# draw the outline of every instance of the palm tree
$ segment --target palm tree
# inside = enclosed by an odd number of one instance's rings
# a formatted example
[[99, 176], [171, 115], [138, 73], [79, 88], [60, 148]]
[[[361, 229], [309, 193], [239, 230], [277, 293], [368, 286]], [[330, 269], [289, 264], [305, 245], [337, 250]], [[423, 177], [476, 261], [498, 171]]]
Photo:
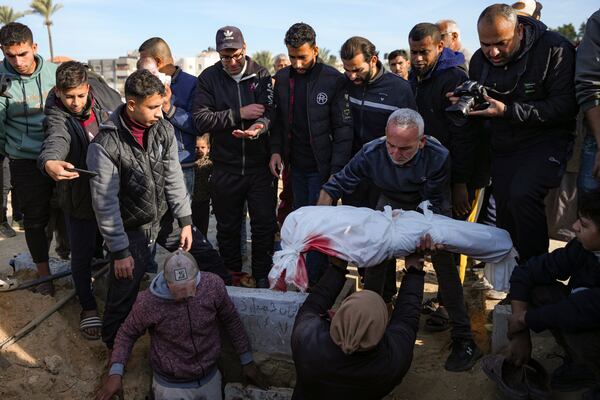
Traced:
[[7, 24], [15, 21], [30, 13], [29, 11], [23, 12], [15, 12], [12, 7], [6, 6], [0, 6], [0, 25], [5, 25]]
[[33, 0], [30, 6], [33, 12], [38, 14], [44, 18], [44, 24], [46, 25], [48, 32], [50, 52], [51, 59], [54, 58], [51, 31], [50, 27], [52, 24], [50, 17], [60, 9], [64, 6], [60, 3], [54, 4], [52, 0]]
[[334, 67], [336, 67], [337, 61], [337, 57], [333, 54], [331, 54], [330, 50], [326, 48], [319, 48], [319, 57], [324, 63]]
[[252, 56], [251, 58], [257, 63], [267, 69], [271, 74], [274, 72], [273, 61], [273, 57], [270, 51], [265, 50], [263, 51], [255, 52]]

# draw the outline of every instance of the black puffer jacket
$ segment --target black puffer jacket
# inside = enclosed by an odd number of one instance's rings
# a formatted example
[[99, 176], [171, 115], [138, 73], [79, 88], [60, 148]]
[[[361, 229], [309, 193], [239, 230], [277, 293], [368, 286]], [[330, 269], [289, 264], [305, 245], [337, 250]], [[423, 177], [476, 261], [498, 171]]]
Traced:
[[115, 110], [107, 124], [102, 125], [100, 131], [88, 148], [87, 163], [90, 169], [99, 174], [90, 180], [93, 204], [99, 228], [114, 259], [121, 259], [128, 255], [128, 240], [125, 231], [151, 227], [158, 222], [169, 208], [181, 227], [191, 224], [191, 215], [190, 200], [184, 184], [182, 171], [179, 162], [173, 126], [162, 118], [145, 132], [145, 148], [139, 145], [122, 119], [123, 105]]
[[[317, 62], [310, 73], [307, 85], [307, 103], [308, 125], [311, 145], [320, 175], [325, 179], [345, 166], [350, 158], [353, 134], [352, 119], [345, 88], [345, 80], [343, 75], [332, 67], [321, 62]], [[276, 119], [271, 132], [271, 153], [281, 154], [284, 160], [289, 160], [291, 131], [289, 121], [290, 75], [291, 67], [287, 67], [276, 73], [275, 100], [277, 107]]]
[[412, 90], [408, 82], [402, 78], [385, 70], [382, 64], [378, 60], [379, 74], [365, 85], [356, 85], [351, 82], [347, 83], [349, 97], [354, 123], [354, 136], [353, 155], [366, 143], [385, 135], [385, 129], [389, 115], [399, 108], [417, 109]]
[[524, 37], [521, 43], [521, 48], [515, 58], [504, 66], [493, 66], [479, 48], [470, 61], [469, 75], [472, 80], [476, 80], [492, 89], [487, 93], [492, 97], [506, 104], [505, 116], [500, 118], [491, 118], [487, 120], [486, 130], [490, 131], [493, 151], [498, 154], [504, 154], [540, 143], [550, 137], [569, 138], [574, 132], [577, 109], [574, 80], [575, 64], [575, 52], [573, 46], [559, 34], [548, 30], [544, 24], [531, 18], [518, 16], [519, 21], [524, 27]]
[[[476, 149], [476, 138], [474, 134], [474, 125], [473, 121], [461, 127], [454, 125], [448, 117], [445, 109], [451, 104], [445, 93], [452, 92], [462, 83], [469, 78], [462, 67], [464, 63], [464, 55], [458, 52], [454, 52], [448, 48], [444, 48], [434, 66], [422, 78], [412, 71], [409, 77], [409, 81], [415, 93], [418, 110], [425, 123], [425, 133], [435, 137], [450, 151], [452, 172], [451, 177], [452, 183], [472, 183], [474, 174], [477, 168], [484, 168], [484, 166], [475, 167], [475, 156], [486, 151], [486, 148]], [[479, 187], [484, 186], [489, 179], [483, 179], [483, 183], [475, 186]]]
[[[271, 117], [273, 109], [273, 96], [271, 76], [265, 68], [246, 57], [246, 69], [239, 83], [234, 80], [223, 68], [220, 61], [203, 71], [199, 76], [192, 109], [193, 119], [196, 130], [201, 133], [210, 132], [211, 149], [210, 156], [216, 169], [222, 168], [232, 173], [244, 175], [267, 169], [270, 157], [268, 141], [268, 135], [264, 134], [269, 130]], [[256, 139], [239, 139], [231, 135], [234, 129], [247, 129], [256, 122], [263, 123], [265, 127]], [[262, 104], [265, 108], [265, 114], [257, 120], [241, 120], [240, 109], [249, 104]]]
[[[72, 163], [76, 168], [87, 169], [86, 158], [88, 146], [90, 142], [87, 134], [82, 127], [79, 121], [64, 108], [55, 93], [51, 91], [47, 97], [44, 112], [46, 116], [44, 123], [45, 140], [42, 145], [42, 150], [38, 158], [38, 166], [44, 174], [44, 167], [46, 162], [52, 160], [62, 160]], [[94, 213], [92, 207], [88, 175], [81, 174], [79, 178], [67, 181], [60, 181], [56, 184], [59, 205], [67, 214], [80, 219], [94, 219]], [[92, 110], [99, 125], [105, 123], [114, 109], [118, 107], [121, 103], [120, 95], [94, 76], [90, 75], [88, 80], [91, 87], [90, 95], [94, 100]]]

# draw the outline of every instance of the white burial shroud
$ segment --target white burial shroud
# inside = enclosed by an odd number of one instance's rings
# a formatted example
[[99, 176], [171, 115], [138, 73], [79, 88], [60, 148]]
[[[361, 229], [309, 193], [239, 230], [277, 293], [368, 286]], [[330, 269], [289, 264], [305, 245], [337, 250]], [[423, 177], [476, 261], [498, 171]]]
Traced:
[[424, 200], [419, 206], [424, 212], [393, 210], [388, 206], [383, 211], [347, 206], [328, 207], [324, 206], [313, 206], [303, 207], [288, 215], [281, 230], [281, 250], [275, 253], [273, 259], [274, 264], [269, 274], [270, 287], [285, 290], [286, 284], [292, 284], [304, 291], [308, 285], [305, 263], [305, 253], [311, 249], [351, 262], [359, 267], [372, 267], [387, 259], [406, 256], [414, 252], [421, 238], [426, 234], [430, 234], [434, 243], [445, 244], [447, 251], [463, 254], [486, 263], [486, 275], [496, 290], [507, 290], [509, 277], [516, 264], [515, 259], [517, 255], [507, 231], [486, 225], [461, 221], [435, 214], [429, 209], [430, 203]]

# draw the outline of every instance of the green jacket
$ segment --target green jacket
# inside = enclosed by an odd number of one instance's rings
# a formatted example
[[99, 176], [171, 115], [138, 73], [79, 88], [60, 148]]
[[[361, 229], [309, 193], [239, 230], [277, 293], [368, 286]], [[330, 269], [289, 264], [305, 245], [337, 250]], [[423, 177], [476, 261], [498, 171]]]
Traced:
[[0, 153], [7, 155], [11, 158], [24, 159], [36, 159], [40, 153], [44, 137], [42, 124], [45, 117], [43, 110], [46, 98], [49, 92], [55, 85], [55, 76], [57, 65], [44, 60], [40, 56], [36, 55], [37, 68], [31, 76], [19, 76], [5, 58], [0, 67], [0, 73], [7, 73], [15, 75], [8, 93], [13, 97], [11, 98], [0, 97]]

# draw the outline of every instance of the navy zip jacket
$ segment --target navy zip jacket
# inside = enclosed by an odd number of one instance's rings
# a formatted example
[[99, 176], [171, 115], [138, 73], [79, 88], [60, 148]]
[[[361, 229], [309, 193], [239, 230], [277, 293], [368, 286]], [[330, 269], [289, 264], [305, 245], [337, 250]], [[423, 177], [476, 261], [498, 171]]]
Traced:
[[[210, 158], [213, 162], [215, 169], [222, 169], [230, 173], [241, 175], [246, 175], [267, 171], [270, 158], [270, 154], [268, 134], [273, 108], [273, 94], [271, 76], [267, 70], [246, 56], [246, 69], [240, 81], [236, 82], [224, 69], [220, 61], [204, 70], [199, 76], [192, 111], [194, 125], [197, 131], [203, 133], [210, 132], [211, 151]], [[240, 112], [240, 108], [252, 104], [261, 104], [266, 108], [262, 117], [255, 120], [242, 120]], [[232, 132], [236, 129], [246, 130], [255, 123], [262, 123], [264, 127], [257, 137], [252, 139], [240, 139], [233, 136]]]
[[573, 239], [565, 247], [546, 254], [529, 259], [525, 264], [515, 268], [510, 279], [510, 299], [529, 302], [532, 289], [536, 286], [550, 285], [559, 280], [564, 281], [569, 279], [568, 286], [571, 292], [567, 298], [559, 302], [528, 310], [525, 319], [526, 325], [537, 333], [547, 329], [556, 329], [573, 332], [588, 331], [600, 329], [600, 263], [595, 254], [585, 249], [577, 239]]
[[292, 352], [298, 378], [292, 400], [318, 400], [322, 399], [367, 400], [381, 399], [390, 392], [400, 383], [410, 368], [419, 321], [425, 274], [421, 271], [410, 269], [404, 274], [392, 315], [382, 339], [374, 349], [366, 351], [358, 351], [347, 356], [332, 340], [330, 334], [330, 320], [326, 318], [345, 282], [345, 272], [338, 268], [330, 266], [323, 277], [298, 311], [291, 337]]
[[176, 71], [172, 77], [171, 82], [171, 88], [172, 94], [171, 101], [172, 105], [170, 111], [166, 117], [175, 129], [175, 135], [177, 140], [179, 161], [181, 163], [192, 163], [196, 160], [195, 147], [196, 137], [205, 132], [199, 132], [194, 128], [192, 113], [191, 113], [194, 96], [194, 92], [197, 84], [197, 78], [183, 71], [177, 66]]
[[468, 79], [466, 72], [462, 68], [465, 59], [463, 54], [444, 48], [434, 66], [422, 77], [418, 76], [413, 70], [410, 74], [409, 81], [415, 94], [418, 111], [425, 121], [425, 133], [436, 138], [450, 151], [452, 162], [452, 183], [470, 183], [474, 170], [474, 164], [475, 154], [472, 122], [462, 127], [455, 126], [449, 119], [445, 110], [451, 103], [445, 95], [449, 92], [453, 92], [459, 85]]
[[505, 116], [486, 119], [486, 129], [491, 133], [492, 151], [497, 154], [510, 154], [516, 150], [534, 146], [539, 143], [554, 138], [571, 138], [575, 128], [575, 117], [578, 110], [575, 94], [574, 74], [575, 70], [575, 51], [572, 45], [558, 33], [549, 31], [543, 23], [532, 18], [519, 16], [518, 20], [524, 27], [524, 38], [521, 42], [521, 48], [513, 60], [503, 66], [493, 66], [479, 49], [472, 57], [469, 69], [469, 77], [492, 89], [487, 91], [489, 96], [503, 102], [506, 106]]
[[451, 211], [450, 188], [450, 160], [448, 150], [435, 138], [426, 135], [426, 145], [406, 164], [401, 166], [393, 163], [387, 151], [385, 136], [367, 143], [350, 161], [344, 168], [323, 185], [322, 189], [335, 199], [339, 199], [344, 194], [352, 194], [362, 180], [368, 180], [381, 190], [382, 194], [392, 200], [402, 204], [416, 204], [428, 199], [431, 203], [433, 212], [449, 216]]
[[411, 88], [407, 81], [400, 77], [385, 70], [382, 64], [378, 60], [379, 73], [365, 85], [356, 85], [349, 81], [347, 84], [350, 103], [354, 124], [354, 136], [353, 155], [366, 143], [385, 135], [385, 129], [389, 115], [394, 111], [400, 108], [409, 108], [416, 111], [417, 107]]

